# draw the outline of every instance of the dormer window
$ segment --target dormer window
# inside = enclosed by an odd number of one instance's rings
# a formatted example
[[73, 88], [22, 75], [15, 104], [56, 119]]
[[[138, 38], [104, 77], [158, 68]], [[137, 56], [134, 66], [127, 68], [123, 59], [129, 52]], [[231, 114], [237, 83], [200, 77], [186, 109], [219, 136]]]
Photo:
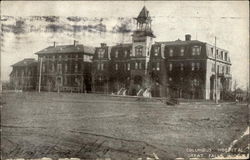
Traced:
[[226, 62], [227, 60], [228, 53], [226, 52], [224, 58]]
[[193, 46], [192, 49], [192, 53], [193, 57], [195, 55], [200, 55], [201, 49], [201, 47], [199, 46]]
[[155, 47], [154, 50], [154, 55], [157, 56], [158, 56], [159, 52], [159, 48], [157, 47]]
[[184, 51], [185, 51], [183, 46], [182, 48], [181, 46], [180, 52], [180, 56], [184, 56]]
[[139, 46], [135, 47], [135, 56], [142, 56], [143, 47], [142, 46]]
[[169, 51], [169, 56], [172, 57], [173, 55], [173, 48], [170, 48]]
[[222, 50], [221, 52], [221, 59], [223, 60], [224, 59], [223, 52]]

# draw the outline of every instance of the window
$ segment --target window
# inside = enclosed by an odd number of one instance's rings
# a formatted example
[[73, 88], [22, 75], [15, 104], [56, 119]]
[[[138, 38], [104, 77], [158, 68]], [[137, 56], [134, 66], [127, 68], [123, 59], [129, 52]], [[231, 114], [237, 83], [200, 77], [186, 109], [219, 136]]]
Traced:
[[218, 58], [218, 48], [216, 51], [216, 58]]
[[104, 64], [102, 62], [100, 65], [100, 70], [104, 70]]
[[219, 72], [220, 66], [218, 64], [217, 69], [217, 75]]
[[127, 70], [130, 70], [130, 63], [128, 63], [127, 66]]
[[193, 56], [198, 55], [200, 55], [201, 49], [201, 47], [197, 46], [193, 46], [192, 49], [192, 54]]
[[159, 71], [160, 69], [160, 63], [158, 61], [156, 64], [156, 70]]
[[42, 71], [45, 72], [45, 64], [43, 62], [42, 67]]
[[60, 74], [62, 71], [62, 64], [57, 64], [57, 70]]
[[222, 66], [222, 73], [224, 73], [224, 66]]
[[159, 48], [157, 47], [155, 47], [154, 50], [154, 55], [157, 56], [158, 56], [159, 52]]
[[75, 60], [78, 60], [78, 54], [75, 55]]
[[138, 62], [138, 66], [140, 67], [137, 68], [142, 69], [142, 63], [140, 62]]
[[115, 58], [118, 58], [118, 55], [119, 53], [117, 49], [115, 52]]
[[77, 72], [78, 70], [78, 64], [75, 64], [75, 66], [74, 71]]
[[184, 69], [184, 64], [182, 62], [180, 65], [180, 70], [183, 71]]
[[98, 62], [97, 66], [97, 70], [100, 70], [100, 64]]
[[115, 64], [115, 70], [118, 70], [118, 64]]
[[59, 61], [61, 61], [61, 55], [59, 55]]
[[130, 56], [132, 56], [132, 49], [130, 49], [129, 52]]
[[169, 50], [169, 56], [172, 57], [173, 55], [173, 49], [171, 47]]
[[55, 71], [55, 67], [54, 64], [52, 64], [51, 69], [52, 73], [53, 72]]
[[196, 63], [197, 70], [200, 70], [200, 63], [198, 63], [200, 62]]
[[214, 56], [214, 52], [212, 51], [214, 51], [212, 47], [211, 49], [211, 53], [213, 57]]
[[222, 50], [221, 52], [221, 59], [223, 60], [224, 59], [223, 52]]
[[194, 71], [195, 69], [195, 63], [190, 64], [192, 65], [191, 70]]
[[181, 46], [180, 52], [180, 56], [184, 56], [184, 51], [185, 51], [183, 46], [182, 48]]
[[228, 53], [226, 51], [225, 55], [224, 59], [225, 59], [226, 62], [227, 60], [227, 55]]
[[98, 58], [104, 58], [104, 56], [105, 50], [103, 49], [99, 49], [98, 52]]
[[66, 63], [64, 67], [65, 72], [68, 72], [68, 65]]
[[172, 71], [173, 67], [172, 63], [170, 63], [169, 66], [169, 71]]
[[199, 79], [198, 81], [195, 77], [195, 79], [193, 79], [192, 84], [194, 86], [199, 86]]
[[124, 52], [124, 56], [126, 59], [127, 55], [127, 50], [125, 50]]
[[135, 55], [138, 56], [142, 56], [142, 52], [143, 48], [142, 46], [139, 46], [135, 47]]
[[226, 74], [230, 74], [230, 67], [228, 66], [226, 66]]
[[135, 69], [138, 69], [138, 64], [139, 63], [135, 62]]
[[67, 85], [67, 77], [65, 75], [64, 80], [64, 85]]

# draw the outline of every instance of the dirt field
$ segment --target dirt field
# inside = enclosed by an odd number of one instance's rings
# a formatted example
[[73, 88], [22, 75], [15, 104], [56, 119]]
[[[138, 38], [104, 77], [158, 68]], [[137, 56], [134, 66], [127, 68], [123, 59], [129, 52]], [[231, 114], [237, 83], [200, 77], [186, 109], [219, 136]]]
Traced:
[[[239, 139], [245, 131], [248, 125], [248, 118], [249, 110], [246, 105], [231, 105], [225, 104], [218, 106], [206, 104], [207, 105], [188, 105], [168, 106], [158, 101], [139, 101], [135, 98], [125, 98], [105, 96], [104, 95], [63, 93], [62, 94], [52, 93], [31, 93], [10, 93], [2, 95], [2, 99], [7, 102], [2, 106], [1, 118], [2, 130], [1, 141], [2, 155], [3, 159], [8, 158], [35, 158], [48, 157], [52, 158], [65, 157], [70, 157], [86, 159], [106, 158], [117, 159], [137, 159], [143, 157], [154, 157], [153, 154], [157, 155], [160, 159], [174, 159], [178, 157], [189, 157], [191, 149], [212, 149], [216, 154], [216, 150], [220, 148], [228, 148], [234, 140]], [[247, 143], [243, 140], [241, 148], [246, 148]]]

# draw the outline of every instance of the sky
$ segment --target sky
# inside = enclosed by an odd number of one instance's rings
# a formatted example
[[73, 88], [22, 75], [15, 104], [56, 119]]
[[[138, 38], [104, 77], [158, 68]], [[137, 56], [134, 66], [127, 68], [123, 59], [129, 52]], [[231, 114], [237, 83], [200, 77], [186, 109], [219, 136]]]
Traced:
[[184, 40], [185, 34], [191, 34], [193, 39], [203, 41], [213, 45], [215, 35], [217, 38], [217, 46], [224, 49], [228, 50], [231, 58], [233, 82], [235, 79], [239, 87], [244, 87], [247, 85], [249, 76], [249, 3], [246, 1], [231, 1], [227, 2], [223, 1], [161, 1], [135, 1], [93, 1], [75, 1], [71, 2], [67, 1], [27, 1], [23, 2], [19, 1], [1, 1], [1, 66], [2, 80], [9, 80], [9, 75], [11, 71], [11, 65], [25, 58], [37, 58], [34, 53], [47, 47], [53, 44], [54, 40], [59, 45], [68, 44], [72, 44], [74, 40], [78, 40], [81, 44], [93, 46], [98, 46], [103, 42], [112, 45], [119, 43], [128, 43], [132, 41], [131, 36], [136, 24], [134, 19], [145, 5], [149, 11], [152, 18], [152, 28], [156, 36], [155, 41], [173, 41], [179, 39]]

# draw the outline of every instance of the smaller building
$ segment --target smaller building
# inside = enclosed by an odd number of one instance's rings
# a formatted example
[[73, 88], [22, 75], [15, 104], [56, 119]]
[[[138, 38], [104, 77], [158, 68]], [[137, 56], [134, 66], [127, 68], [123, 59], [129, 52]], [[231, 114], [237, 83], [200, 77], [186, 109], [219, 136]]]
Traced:
[[12, 64], [13, 69], [10, 75], [10, 82], [14, 89], [23, 90], [33, 90], [36, 88], [37, 76], [37, 62], [35, 59], [31, 58], [27, 58], [23, 60], [18, 62], [13, 65]]
[[37, 88], [39, 85], [39, 78], [41, 78], [41, 90], [46, 91], [51, 91], [86, 92], [91, 92], [91, 72], [92, 60], [95, 49], [94, 47], [91, 47], [80, 44], [76, 41], [71, 45], [57, 45], [54, 41], [54, 45], [48, 47], [40, 51], [35, 53], [38, 57], [38, 73], [39, 75], [37, 81]]

